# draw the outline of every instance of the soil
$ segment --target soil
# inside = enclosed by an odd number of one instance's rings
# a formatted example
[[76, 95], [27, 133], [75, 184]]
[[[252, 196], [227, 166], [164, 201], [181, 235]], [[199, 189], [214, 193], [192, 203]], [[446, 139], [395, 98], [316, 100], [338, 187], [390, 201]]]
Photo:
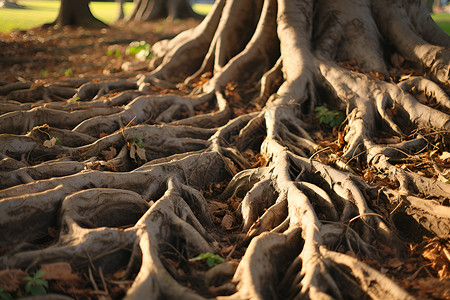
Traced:
[[[172, 37], [183, 30], [197, 25], [200, 21], [194, 20], [177, 20], [169, 22], [162, 20], [157, 22], [118, 24], [106, 29], [86, 30], [82, 28], [66, 27], [60, 29], [39, 27], [24, 31], [15, 31], [5, 34], [0, 34], [0, 81], [8, 82], [23, 81], [39, 81], [43, 83], [55, 81], [69, 77], [97, 77], [119, 72], [123, 62], [137, 62], [134, 57], [126, 54], [126, 48], [132, 41], [145, 41], [151, 45], [161, 39]], [[116, 48], [120, 51], [122, 57], [116, 57]], [[113, 50], [113, 55], [107, 55], [109, 49]], [[145, 62], [142, 66], [145, 70]]]

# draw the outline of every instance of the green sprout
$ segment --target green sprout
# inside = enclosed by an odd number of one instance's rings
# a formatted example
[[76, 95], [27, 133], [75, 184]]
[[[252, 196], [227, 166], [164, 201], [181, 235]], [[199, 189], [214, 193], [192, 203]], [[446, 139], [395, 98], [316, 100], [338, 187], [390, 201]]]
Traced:
[[132, 142], [136, 143], [137, 146], [141, 148], [144, 148], [143, 140], [142, 136], [134, 136], [130, 138], [129, 137], [128, 142]]
[[122, 54], [120, 50], [118, 49], [113, 49], [111, 48], [107, 50], [107, 55], [109, 56], [113, 55], [117, 58], [122, 58]]
[[142, 60], [146, 60], [153, 57], [155, 55], [154, 54], [151, 49], [151, 45], [144, 41], [135, 41], [130, 43], [126, 50], [126, 54], [129, 55], [134, 55], [136, 59]]
[[219, 255], [208, 252], [204, 253], [202, 253], [200, 254], [196, 257], [189, 259], [190, 262], [199, 261], [205, 261], [206, 263], [209, 267], [213, 267], [217, 265], [225, 262], [225, 259], [220, 256]]
[[13, 299], [12, 295], [9, 293], [4, 291], [3, 288], [0, 288], [0, 300], [9, 300]]
[[62, 145], [62, 141], [57, 137], [54, 137], [45, 130], [42, 130], [48, 127], [42, 126], [38, 126], [36, 127], [35, 127], [38, 131], [47, 135], [50, 141], [53, 138], [55, 138], [56, 142], [56, 144]]
[[315, 117], [319, 119], [320, 123], [326, 124], [332, 127], [340, 125], [345, 119], [345, 115], [343, 112], [335, 110], [331, 110], [324, 106], [319, 106], [315, 108]]
[[48, 289], [48, 283], [46, 280], [40, 279], [44, 276], [45, 272], [42, 270], [38, 270], [32, 277], [30, 276], [25, 277], [24, 280], [28, 282], [25, 285], [25, 292], [29, 294], [36, 295], [45, 295], [46, 293], [46, 289]]
[[65, 76], [69, 76], [73, 75], [73, 70], [70, 68], [69, 68], [65, 70], [64, 73]]

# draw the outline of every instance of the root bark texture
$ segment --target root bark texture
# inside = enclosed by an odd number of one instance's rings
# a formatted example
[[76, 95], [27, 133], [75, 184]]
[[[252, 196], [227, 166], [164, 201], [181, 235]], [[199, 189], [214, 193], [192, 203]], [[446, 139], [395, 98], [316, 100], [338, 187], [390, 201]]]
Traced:
[[[122, 270], [132, 282], [125, 299], [360, 299], [414, 299], [398, 285], [399, 278], [392, 279], [379, 268], [366, 265], [368, 258], [382, 265], [386, 247], [401, 259], [407, 240], [395, 225], [395, 216], [400, 213], [408, 222], [415, 223], [431, 238], [450, 239], [449, 185], [445, 180], [447, 161], [426, 161], [441, 177], [419, 173], [405, 166], [423, 157], [433, 143], [431, 136], [442, 141], [427, 158], [448, 153], [450, 120], [448, 36], [437, 30], [421, 1], [403, 0], [326, 1], [300, 0], [219, 0], [200, 25], [154, 45], [153, 71], [137, 79], [96, 81], [62, 88], [56, 84], [37, 89], [21, 82], [0, 87], [0, 110], [0, 268], [38, 269], [42, 263], [68, 261], [79, 271], [95, 266], [110, 274]], [[392, 56], [401, 56], [423, 76], [397, 81], [393, 74]], [[346, 120], [333, 130], [314, 117], [318, 107], [345, 114]], [[227, 261], [208, 270], [198, 259], [198, 254], [221, 253]], [[150, 92], [155, 85], [192, 92], [188, 95], [155, 95]], [[323, 131], [337, 141], [324, 141]], [[383, 183], [362, 176], [365, 171]], [[33, 102], [55, 98], [66, 101]], [[158, 1], [147, 1], [145, 5], [157, 5]]]

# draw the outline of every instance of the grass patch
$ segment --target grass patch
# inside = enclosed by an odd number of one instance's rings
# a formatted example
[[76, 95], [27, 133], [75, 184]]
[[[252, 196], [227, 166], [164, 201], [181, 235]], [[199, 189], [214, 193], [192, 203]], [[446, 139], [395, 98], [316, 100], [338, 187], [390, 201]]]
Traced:
[[[57, 17], [60, 4], [60, 0], [48, 0], [44, 1], [28, 0], [20, 0], [18, 4], [25, 5], [25, 9], [0, 8], [0, 32], [7, 33], [15, 29], [24, 30], [42, 25], [46, 23], [53, 22]], [[91, 10], [94, 16], [106, 23], [110, 24], [115, 21], [118, 15], [118, 5], [114, 2], [91, 2], [90, 5]], [[212, 5], [208, 4], [194, 4], [193, 8], [197, 13], [205, 15], [208, 13]], [[133, 2], [127, 2], [124, 6], [125, 14], [131, 13], [133, 6]]]
[[[38, 1], [34, 0], [22, 0], [18, 2], [26, 8], [22, 9], [0, 8], [0, 32], [6, 33], [17, 29], [24, 30], [53, 22], [57, 17], [60, 5], [60, 0], [54, 0]], [[118, 15], [118, 5], [114, 2], [91, 2], [90, 5], [91, 10], [94, 16], [106, 23], [111, 23], [115, 21]], [[124, 6], [125, 13], [131, 12], [134, 3], [127, 2]]]
[[192, 7], [194, 11], [198, 13], [199, 14], [203, 15], [207, 15], [211, 9], [212, 5], [210, 4], [194, 4]]
[[18, 3], [27, 7], [23, 9], [0, 8], [0, 32], [8, 32], [12, 30], [19, 29], [23, 30], [51, 22], [55, 20], [59, 9], [60, 1], [29, 1], [23, 0]]
[[432, 14], [432, 17], [437, 24], [448, 34], [450, 35], [450, 14]]

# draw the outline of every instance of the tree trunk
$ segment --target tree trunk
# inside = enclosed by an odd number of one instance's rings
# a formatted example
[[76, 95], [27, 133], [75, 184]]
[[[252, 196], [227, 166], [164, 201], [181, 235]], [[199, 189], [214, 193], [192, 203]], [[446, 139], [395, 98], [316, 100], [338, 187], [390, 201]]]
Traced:
[[[403, 266], [414, 267], [405, 255], [412, 232], [420, 242], [436, 241], [445, 266], [432, 262], [436, 274], [446, 273], [450, 226], [448, 157], [450, 122], [449, 74], [450, 64], [450, 37], [433, 22], [422, 0], [218, 0], [200, 25], [154, 45], [153, 71], [138, 78], [92, 81], [72, 90], [50, 85], [28, 90], [24, 82], [2, 86], [0, 92], [8, 96], [0, 119], [1, 189], [0, 198], [0, 268], [30, 268], [44, 263], [64, 260], [86, 270], [92, 266], [112, 274], [118, 270], [126, 271], [123, 280], [133, 280], [125, 299], [370, 299], [414, 299], [399, 285], [420, 276], [423, 264], [408, 279], [402, 272], [388, 273], [395, 269], [387, 262], [396, 261], [395, 270]], [[140, 19], [149, 6], [163, 8], [168, 16], [171, 10], [160, 2], [137, 1]], [[61, 98], [65, 94], [68, 102], [26, 104], [32, 98]], [[207, 252], [221, 254], [228, 261], [217, 265]], [[176, 92], [157, 96], [151, 92], [158, 88]], [[49, 237], [49, 227], [57, 227], [58, 237]], [[198, 265], [203, 256], [210, 267]], [[346, 114], [345, 122], [337, 121], [340, 114]]]
[[192, 9], [190, 5], [189, 0], [135, 0], [134, 4], [134, 8], [131, 14], [128, 18], [128, 20], [141, 21], [146, 21], [164, 18], [172, 19], [191, 18], [201, 18], [201, 16], [195, 13]]
[[4, 7], [7, 8], [18, 8], [22, 9], [25, 8], [25, 7], [19, 4], [14, 1], [14, 2], [7, 0], [1, 0], [0, 3], [0, 8]]
[[125, 0], [116, 0], [116, 1], [118, 4], [119, 11], [118, 16], [118, 20], [123, 20], [125, 16], [124, 11], [123, 4], [124, 6]]
[[107, 27], [109, 26], [97, 19], [93, 16], [90, 10], [89, 5], [90, 0], [61, 0], [61, 4], [57, 18], [51, 25], [67, 26], [80, 26], [90, 28], [100, 28]]
[[433, 6], [434, 0], [422, 0], [425, 5], [430, 13], [432, 13], [433, 9]]

